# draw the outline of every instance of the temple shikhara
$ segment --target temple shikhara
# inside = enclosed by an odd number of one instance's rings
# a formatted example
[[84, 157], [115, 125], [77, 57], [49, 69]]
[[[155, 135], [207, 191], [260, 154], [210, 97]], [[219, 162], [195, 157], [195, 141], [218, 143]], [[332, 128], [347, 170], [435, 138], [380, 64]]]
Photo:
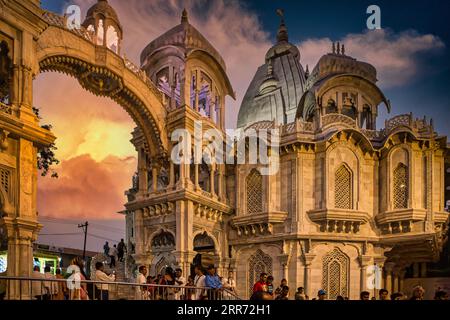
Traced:
[[170, 136], [177, 129], [185, 129], [193, 135], [196, 121], [202, 121], [202, 130], [216, 129], [225, 134], [226, 96], [236, 97], [227, 73], [226, 60], [189, 20], [188, 12], [182, 11], [180, 23], [149, 43], [141, 52], [139, 67], [124, 57], [123, 40], [127, 35], [116, 12], [106, 0], [99, 0], [88, 12], [79, 29], [68, 29], [65, 17], [41, 9], [37, 0], [0, 2], [0, 70], [1, 74], [0, 143], [0, 223], [8, 238], [8, 275], [31, 275], [32, 246], [41, 228], [36, 214], [37, 152], [54, 142], [55, 136], [41, 125], [32, 110], [33, 78], [41, 72], [63, 72], [78, 79], [83, 88], [95, 94], [111, 98], [126, 110], [136, 123], [131, 140], [137, 151], [138, 165], [131, 188], [126, 193], [125, 214], [128, 252], [124, 277], [131, 280], [138, 265], [146, 265], [153, 276], [168, 266], [180, 267], [187, 276], [196, 264], [216, 265], [221, 276], [234, 271], [239, 297], [248, 299], [261, 271], [280, 279], [286, 278], [290, 288], [304, 287], [309, 297], [324, 288], [330, 300], [339, 295], [357, 299], [362, 290], [373, 290], [367, 280], [373, 270], [380, 270], [380, 284], [391, 292], [402, 290], [406, 278], [426, 274], [426, 263], [439, 260], [445, 238], [448, 214], [445, 210], [445, 160], [448, 155], [447, 138], [434, 131], [432, 121], [407, 114], [393, 117], [377, 128], [379, 109], [395, 110], [377, 84], [377, 71], [371, 64], [352, 58], [351, 48], [335, 42], [314, 67], [302, 65], [302, 52], [289, 42], [287, 26], [282, 16], [274, 45], [267, 52], [242, 99], [236, 127], [245, 130], [279, 130], [279, 170], [271, 175], [262, 175], [259, 164], [188, 163], [177, 165], [170, 159], [175, 143]]

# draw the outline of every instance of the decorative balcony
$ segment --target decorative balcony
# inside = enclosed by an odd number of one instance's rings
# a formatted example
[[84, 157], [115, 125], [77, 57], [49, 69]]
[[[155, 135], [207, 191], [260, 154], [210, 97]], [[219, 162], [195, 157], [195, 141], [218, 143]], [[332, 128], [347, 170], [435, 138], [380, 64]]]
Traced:
[[312, 210], [308, 212], [309, 218], [314, 222], [320, 225], [320, 232], [346, 233], [358, 233], [361, 225], [367, 223], [371, 217], [366, 212], [347, 209], [320, 209], [318, 210]]
[[[419, 222], [425, 222], [427, 215], [427, 211], [424, 209], [401, 209], [393, 211], [388, 212], [384, 212], [377, 215], [375, 219], [383, 234], [397, 234], [406, 233], [414, 231], [425, 231], [425, 226], [420, 230], [413, 230], [413, 224]], [[436, 229], [441, 228], [446, 222], [449, 216], [448, 212], [433, 212], [433, 222], [435, 225]]]
[[276, 212], [272, 211], [272, 212], [252, 214], [245, 215], [236, 217], [232, 219], [231, 224], [237, 231], [238, 236], [251, 236], [273, 234], [273, 225], [283, 223], [286, 219], [289, 213], [278, 211]]

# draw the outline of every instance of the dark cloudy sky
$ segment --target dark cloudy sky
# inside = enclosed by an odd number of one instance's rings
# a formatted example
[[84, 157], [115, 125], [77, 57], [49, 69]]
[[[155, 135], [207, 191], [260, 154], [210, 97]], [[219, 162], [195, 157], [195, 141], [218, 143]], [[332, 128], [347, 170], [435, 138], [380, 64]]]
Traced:
[[[243, 1], [207, 0], [188, 1], [174, 0], [108, 0], [116, 10], [124, 29], [123, 53], [137, 64], [140, 52], [151, 40], [179, 23], [181, 12], [184, 7], [188, 9], [190, 22], [201, 31], [221, 53], [227, 65], [227, 71], [237, 95], [237, 101], [227, 100], [227, 127], [232, 128], [236, 125], [237, 110], [249, 83], [259, 65], [263, 64], [265, 54], [273, 42], [280, 21], [275, 12], [277, 8], [283, 8], [291, 42], [299, 46], [302, 64], [312, 69], [320, 57], [330, 51], [332, 40], [346, 44], [346, 54], [373, 64], [378, 70], [379, 85], [391, 101], [393, 112], [389, 115], [382, 109], [378, 127], [382, 126], [386, 117], [412, 112], [417, 117], [432, 117], [437, 131], [444, 135], [450, 135], [450, 89], [450, 34], [448, 24], [450, 20], [450, 1], [441, 0], [416, 1], [396, 0], [382, 1], [348, 0], [343, 1], [325, 0], [308, 1], [266, 0]], [[105, 98], [98, 98], [84, 91], [74, 79], [55, 73], [46, 73], [38, 76], [35, 82], [35, 105], [42, 109], [43, 122], [53, 124], [57, 136], [58, 156], [62, 161], [57, 170], [60, 174], [60, 179], [39, 178], [38, 205], [40, 216], [53, 217], [43, 221], [45, 227], [38, 242], [77, 247], [82, 245], [82, 235], [51, 235], [57, 233], [77, 233], [76, 221], [93, 220], [92, 236], [88, 237], [88, 249], [98, 250], [105, 238], [119, 240], [124, 234], [124, 218], [115, 212], [123, 210], [124, 190], [131, 185], [131, 177], [136, 167], [136, 152], [129, 141], [134, 124], [127, 114], [115, 103]], [[69, 4], [80, 4], [83, 17], [96, 0], [42, 0], [42, 6], [61, 15]], [[369, 31], [366, 27], [366, 8], [374, 3], [381, 8], [381, 30]], [[63, 219], [59, 224], [53, 219]]]

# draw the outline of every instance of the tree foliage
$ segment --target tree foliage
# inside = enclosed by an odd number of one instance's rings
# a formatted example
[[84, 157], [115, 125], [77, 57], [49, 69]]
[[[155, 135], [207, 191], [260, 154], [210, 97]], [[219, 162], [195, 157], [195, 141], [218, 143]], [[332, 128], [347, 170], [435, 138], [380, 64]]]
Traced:
[[[53, 165], [57, 165], [61, 162], [55, 157], [55, 152], [57, 148], [53, 142], [49, 146], [38, 149], [37, 160], [37, 167], [41, 172], [41, 176], [47, 176], [50, 172], [52, 178], [58, 178], [58, 174], [52, 167]], [[33, 106], [33, 111], [38, 118], [38, 119], [42, 119], [39, 114], [39, 109]], [[53, 126], [49, 125], [42, 125], [41, 127], [47, 130], [51, 130]]]

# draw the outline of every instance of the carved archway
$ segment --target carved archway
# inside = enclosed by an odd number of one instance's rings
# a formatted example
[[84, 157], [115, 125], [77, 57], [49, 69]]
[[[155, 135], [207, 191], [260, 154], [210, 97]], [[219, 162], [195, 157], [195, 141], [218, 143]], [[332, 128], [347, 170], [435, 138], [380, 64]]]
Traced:
[[103, 46], [98, 46], [91, 42], [89, 33], [83, 33], [83, 29], [73, 32], [65, 28], [62, 16], [48, 14], [44, 17], [51, 25], [42, 32], [37, 42], [36, 56], [38, 68], [34, 73], [52, 71], [62, 72], [76, 78], [83, 88], [97, 95], [111, 98], [125, 109], [142, 132], [145, 138], [149, 153], [151, 157], [166, 155], [168, 148], [168, 139], [165, 130], [165, 124], [166, 110], [162, 101], [162, 96], [156, 87], [147, 77], [145, 73], [126, 59], [121, 57], [114, 52]]

